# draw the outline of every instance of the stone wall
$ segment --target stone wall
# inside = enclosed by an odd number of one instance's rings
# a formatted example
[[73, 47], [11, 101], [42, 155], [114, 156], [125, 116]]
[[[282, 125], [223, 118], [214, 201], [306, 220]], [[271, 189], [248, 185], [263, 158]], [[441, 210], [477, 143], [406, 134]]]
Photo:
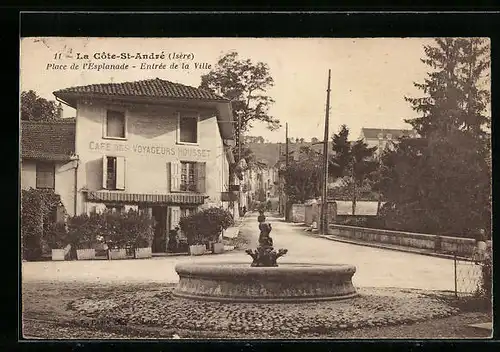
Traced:
[[293, 204], [290, 211], [291, 212], [290, 217], [291, 222], [296, 223], [304, 223], [305, 221], [305, 210], [306, 206], [303, 204]]
[[[290, 221], [296, 223], [303, 223], [308, 226], [312, 224], [312, 222], [319, 222], [320, 220], [321, 202], [317, 202], [316, 204], [293, 204], [290, 211]], [[329, 220], [330, 223], [336, 219], [335, 208], [335, 202], [328, 202]]]
[[330, 227], [329, 234], [352, 239], [370, 242], [374, 242], [391, 244], [415, 248], [440, 251], [440, 252], [452, 254], [455, 253], [460, 256], [470, 256], [475, 247], [475, 240], [470, 238], [464, 238], [445, 236], [437, 236], [433, 235], [394, 231], [333, 224]]

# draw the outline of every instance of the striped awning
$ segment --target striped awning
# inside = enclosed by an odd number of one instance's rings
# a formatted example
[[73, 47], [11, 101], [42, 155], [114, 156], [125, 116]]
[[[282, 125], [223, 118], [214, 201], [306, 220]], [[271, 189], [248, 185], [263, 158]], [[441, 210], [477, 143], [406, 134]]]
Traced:
[[139, 194], [119, 192], [97, 191], [87, 191], [87, 201], [110, 202], [137, 203], [175, 204], [203, 204], [205, 199], [207, 196], [203, 194], [172, 193], [166, 194]]

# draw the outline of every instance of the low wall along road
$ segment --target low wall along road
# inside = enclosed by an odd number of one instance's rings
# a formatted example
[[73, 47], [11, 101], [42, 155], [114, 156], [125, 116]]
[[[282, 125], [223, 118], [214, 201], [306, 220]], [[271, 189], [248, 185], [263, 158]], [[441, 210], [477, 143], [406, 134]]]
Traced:
[[[476, 245], [475, 239], [467, 238], [447, 236], [439, 236], [428, 234], [412, 233], [408, 232], [350, 226], [347, 225], [333, 224], [334, 216], [330, 215], [330, 227], [329, 234], [353, 240], [395, 245], [433, 251], [450, 254], [454, 254], [464, 257], [471, 257]], [[292, 204], [290, 220], [295, 223], [303, 223], [310, 226], [312, 220], [319, 215], [313, 213], [319, 209], [311, 205], [299, 204]]]
[[334, 224], [330, 226], [329, 234], [350, 239], [363, 241], [384, 243], [421, 249], [434, 250], [450, 254], [455, 253], [460, 256], [471, 257], [475, 247], [475, 239], [464, 238], [413, 233], [387, 230], [341, 225]]

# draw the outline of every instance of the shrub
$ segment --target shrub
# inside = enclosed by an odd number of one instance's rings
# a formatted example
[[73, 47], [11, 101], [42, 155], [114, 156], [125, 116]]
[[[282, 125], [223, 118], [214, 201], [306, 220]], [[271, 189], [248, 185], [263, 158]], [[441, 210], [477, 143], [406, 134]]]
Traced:
[[51, 215], [61, 203], [60, 196], [56, 194], [53, 190], [40, 190], [31, 188], [21, 192], [21, 241], [23, 257], [28, 260], [36, 260], [41, 258], [44, 239], [44, 234], [48, 229], [53, 220]]
[[148, 214], [135, 211], [131, 209], [127, 212], [120, 215], [120, 222], [121, 234], [124, 239], [126, 245], [136, 248], [142, 248], [149, 247], [152, 245], [154, 234], [152, 227], [152, 220], [150, 219]]
[[68, 223], [68, 234], [71, 245], [76, 249], [87, 249], [94, 248], [99, 241], [98, 239], [100, 235], [106, 238], [106, 224], [104, 216], [102, 214], [94, 213], [89, 214], [91, 215], [83, 214], [71, 217], [70, 216]]
[[131, 210], [127, 212], [115, 212], [107, 210], [102, 213], [92, 213], [89, 215], [85, 214], [70, 218], [69, 224], [69, 231], [72, 244], [79, 248], [93, 248], [97, 243], [102, 242], [107, 243], [110, 248], [120, 248], [133, 247], [138, 248], [151, 246], [154, 234], [151, 227], [152, 221], [147, 214], [143, 214], [137, 211]]
[[216, 241], [223, 230], [231, 226], [234, 222], [232, 215], [226, 210], [219, 208], [213, 207], [181, 218], [179, 224], [180, 229], [185, 233], [189, 245], [204, 244], [209, 241]]

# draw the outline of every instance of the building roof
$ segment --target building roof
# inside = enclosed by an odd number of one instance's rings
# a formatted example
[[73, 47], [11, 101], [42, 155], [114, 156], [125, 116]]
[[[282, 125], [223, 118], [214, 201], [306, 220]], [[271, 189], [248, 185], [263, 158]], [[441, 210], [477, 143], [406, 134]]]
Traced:
[[361, 135], [362, 133], [362, 137], [369, 139], [378, 139], [379, 134], [382, 133], [383, 137], [386, 138], [387, 134], [391, 134], [392, 135], [392, 139], [396, 139], [401, 137], [404, 136], [408, 136], [414, 132], [412, 130], [404, 129], [397, 129], [375, 128], [362, 128]]
[[112, 98], [124, 100], [131, 99], [144, 101], [144, 99], [160, 99], [185, 101], [188, 100], [198, 104], [209, 105], [217, 108], [218, 112], [217, 118], [220, 122], [219, 127], [223, 139], [234, 139], [233, 113], [229, 100], [205, 90], [157, 78], [131, 82], [96, 84], [66, 88], [52, 92], [56, 97], [75, 109], [79, 98]]
[[171, 82], [157, 78], [131, 82], [96, 84], [72, 87], [63, 89], [53, 92], [55, 96], [66, 101], [75, 108], [76, 102], [74, 98], [78, 96], [85, 96], [94, 97], [98, 96], [113, 97], [138, 97], [161, 98], [189, 100], [201, 100], [227, 102], [228, 100], [211, 92], [178, 83]]
[[75, 119], [58, 119], [51, 121], [44, 122], [26, 121], [21, 121], [21, 157], [24, 159], [35, 159], [40, 160], [63, 161], [70, 160], [71, 155], [75, 152]]

